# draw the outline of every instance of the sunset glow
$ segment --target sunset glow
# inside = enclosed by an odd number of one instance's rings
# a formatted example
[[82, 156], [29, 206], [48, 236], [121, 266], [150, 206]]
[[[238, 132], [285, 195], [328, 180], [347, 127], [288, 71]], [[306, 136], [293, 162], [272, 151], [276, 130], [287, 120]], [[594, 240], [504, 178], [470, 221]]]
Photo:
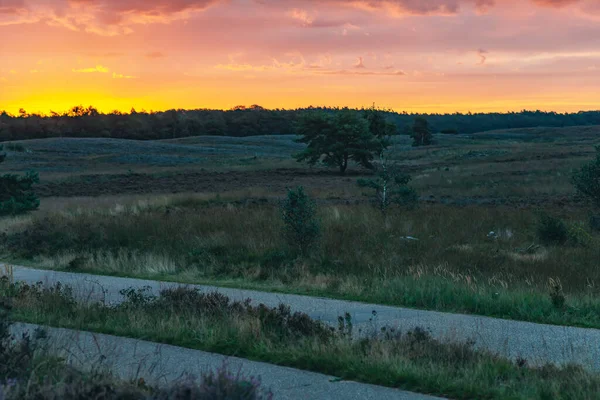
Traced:
[[425, 112], [508, 111], [527, 109], [570, 111], [600, 109], [600, 2], [594, 0], [214, 0], [0, 0], [0, 108], [15, 114], [21, 107], [31, 112], [63, 111], [76, 104], [93, 105], [102, 111], [139, 109], [200, 108], [228, 109], [239, 104], [258, 104], [270, 108], [291, 108], [316, 105], [361, 107], [375, 104], [397, 110]]

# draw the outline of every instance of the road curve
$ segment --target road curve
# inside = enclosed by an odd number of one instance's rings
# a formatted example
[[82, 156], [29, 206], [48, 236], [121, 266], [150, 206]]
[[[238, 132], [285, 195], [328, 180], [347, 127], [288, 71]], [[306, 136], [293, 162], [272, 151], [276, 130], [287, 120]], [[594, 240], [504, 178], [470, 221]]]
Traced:
[[[174, 383], [186, 376], [199, 376], [203, 371], [214, 370], [222, 366], [225, 361], [230, 370], [235, 373], [241, 370], [244, 375], [260, 377], [263, 387], [271, 389], [275, 399], [284, 400], [320, 399], [327, 400], [442, 400], [439, 398], [395, 389], [349, 381], [339, 381], [331, 376], [300, 370], [195, 350], [134, 339], [67, 329], [42, 327], [48, 333], [47, 348], [51, 353], [63, 356], [69, 364], [81, 369], [106, 368], [116, 377], [126, 380], [136, 380], [142, 377], [148, 384], [163, 385]], [[41, 326], [21, 323], [12, 325], [12, 333], [17, 337], [26, 331], [32, 332]]]
[[[112, 304], [120, 302], [122, 297], [119, 291], [123, 289], [149, 287], [152, 293], [157, 294], [161, 289], [180, 286], [193, 287], [205, 292], [218, 291], [235, 300], [252, 299], [253, 303], [263, 303], [269, 306], [276, 306], [282, 303], [289, 305], [293, 311], [304, 312], [315, 318], [337, 326], [337, 317], [350, 312], [356, 331], [364, 335], [383, 326], [395, 327], [404, 331], [416, 327], [428, 328], [434, 336], [441, 340], [474, 340], [476, 347], [489, 350], [511, 359], [522, 357], [531, 365], [551, 363], [562, 365], [574, 363], [595, 371], [600, 371], [600, 330], [549, 325], [477, 316], [427, 311], [306, 296], [274, 293], [200, 285], [191, 285], [136, 279], [42, 270], [15, 266], [13, 270], [14, 280], [31, 283], [40, 282], [51, 284], [58, 282], [71, 286], [79, 300], [100, 300]], [[378, 317], [373, 319], [374, 311]]]

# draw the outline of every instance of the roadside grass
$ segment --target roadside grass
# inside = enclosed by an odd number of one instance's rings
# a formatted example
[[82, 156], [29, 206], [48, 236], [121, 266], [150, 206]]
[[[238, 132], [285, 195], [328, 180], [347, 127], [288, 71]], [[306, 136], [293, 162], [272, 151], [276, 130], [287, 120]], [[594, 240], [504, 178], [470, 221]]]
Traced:
[[[585, 210], [549, 210], [583, 232], [586, 242], [562, 246], [541, 246], [536, 238], [539, 211], [504, 207], [476, 207], [424, 206], [414, 210], [395, 209], [385, 218], [369, 206], [361, 205], [321, 207], [320, 214], [323, 230], [321, 245], [309, 257], [299, 258], [282, 242], [279, 209], [270, 205], [246, 205], [217, 198], [211, 199], [179, 196], [114, 206], [110, 208], [44, 212], [24, 217], [1, 220], [0, 248], [5, 257], [45, 268], [197, 283], [213, 284], [318, 295], [376, 303], [462, 313], [468, 313], [545, 323], [600, 328], [600, 302], [597, 285], [600, 281], [600, 240], [581, 227], [587, 216]], [[559, 282], [566, 301], [561, 308], [551, 301], [552, 282]]]
[[197, 399], [264, 400], [272, 399], [272, 391], [261, 387], [260, 378], [245, 375], [240, 371], [233, 373], [229, 371], [225, 363], [215, 371], [205, 371], [198, 377], [183, 377], [168, 385], [157, 387], [149, 385], [142, 379], [134, 379], [130, 381], [119, 379], [100, 361], [89, 365], [74, 366], [65, 362], [60, 353], [60, 349], [51, 349], [46, 346], [47, 333], [40, 329], [16, 337], [10, 334], [10, 330], [15, 312], [19, 314], [20, 301], [35, 298], [34, 303], [48, 302], [62, 310], [70, 309], [75, 303], [68, 296], [68, 289], [59, 286], [42, 292], [39, 287], [25, 288], [12, 286], [5, 276], [0, 282], [0, 400], [82, 400], [91, 399], [120, 400], [124, 399], [137, 400]]
[[271, 308], [246, 302], [233, 302], [219, 293], [201, 293], [185, 288], [165, 290], [156, 297], [150, 296], [143, 290], [124, 290], [125, 301], [117, 305], [109, 306], [98, 303], [75, 303], [68, 288], [62, 286], [48, 287], [11, 284], [5, 278], [0, 286], [1, 293], [12, 298], [15, 318], [27, 322], [127, 336], [241, 357], [325, 373], [342, 378], [461, 399], [593, 399], [600, 389], [600, 377], [574, 365], [562, 368], [549, 365], [538, 367], [529, 367], [526, 360], [508, 360], [488, 352], [474, 349], [473, 343], [440, 342], [432, 338], [427, 331], [420, 329], [404, 332], [377, 326], [375, 321], [371, 330], [360, 336], [353, 331], [350, 317], [341, 318], [336, 330], [299, 312], [292, 314], [286, 306]]

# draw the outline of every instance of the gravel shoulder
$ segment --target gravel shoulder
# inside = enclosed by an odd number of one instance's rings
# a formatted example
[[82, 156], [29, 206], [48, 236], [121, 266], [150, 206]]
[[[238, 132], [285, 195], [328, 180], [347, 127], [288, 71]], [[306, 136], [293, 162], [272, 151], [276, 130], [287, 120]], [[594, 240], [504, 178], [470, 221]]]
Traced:
[[[594, 371], [600, 371], [600, 330], [539, 324], [477, 316], [427, 311], [297, 295], [273, 293], [199, 285], [192, 285], [136, 279], [42, 270], [15, 266], [13, 270], [14, 280], [30, 283], [43, 282], [49, 284], [60, 282], [73, 288], [75, 296], [81, 300], [100, 300], [114, 305], [123, 299], [119, 292], [123, 289], [148, 287], [151, 293], [158, 294], [161, 289], [179, 286], [194, 287], [205, 292], [217, 291], [235, 300], [252, 299], [253, 303], [274, 307], [282, 303], [289, 305], [293, 311], [305, 312], [312, 317], [337, 326], [338, 317], [350, 313], [357, 334], [365, 335], [384, 326], [394, 327], [404, 331], [417, 327], [428, 329], [434, 337], [443, 340], [473, 340], [477, 348], [487, 349], [511, 359], [524, 358], [531, 365], [554, 363], [558, 365], [577, 364]], [[0, 270], [4, 269], [0, 263]]]

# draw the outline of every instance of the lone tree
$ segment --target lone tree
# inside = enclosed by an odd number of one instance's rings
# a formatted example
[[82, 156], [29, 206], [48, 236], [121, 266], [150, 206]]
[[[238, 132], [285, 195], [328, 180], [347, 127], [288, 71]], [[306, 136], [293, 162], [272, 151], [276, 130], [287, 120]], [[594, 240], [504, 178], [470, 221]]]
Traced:
[[413, 146], [425, 146], [433, 144], [433, 136], [427, 120], [423, 117], [415, 118], [412, 130]]
[[392, 204], [396, 204], [411, 207], [415, 206], [418, 201], [418, 196], [415, 190], [407, 185], [411, 180], [410, 176], [402, 173], [400, 169], [396, 163], [390, 163], [383, 150], [379, 155], [380, 161], [374, 168], [375, 172], [374, 178], [368, 179], [360, 179], [356, 182], [360, 187], [374, 189], [373, 203], [382, 213], [385, 217], [388, 207]]
[[332, 167], [337, 167], [342, 175], [347, 171], [349, 159], [366, 168], [373, 168], [372, 162], [375, 156], [389, 145], [388, 136], [395, 131], [395, 126], [386, 122], [380, 111], [373, 108], [360, 113], [353, 110], [343, 109], [331, 114], [319, 111], [311, 111], [302, 115], [297, 124], [297, 133], [304, 136], [296, 141], [307, 144], [307, 149], [294, 156], [298, 162], [306, 161], [312, 166], [322, 160], [325, 165]]
[[[11, 174], [6, 174], [0, 177], [0, 216], [15, 215], [24, 213], [39, 208], [39, 200], [32, 190], [32, 186], [39, 181], [38, 173], [31, 171], [22, 176]], [[0, 153], [0, 163], [4, 161], [6, 157], [6, 153]], [[0, 146], [0, 152], [2, 152], [4, 146]]]

